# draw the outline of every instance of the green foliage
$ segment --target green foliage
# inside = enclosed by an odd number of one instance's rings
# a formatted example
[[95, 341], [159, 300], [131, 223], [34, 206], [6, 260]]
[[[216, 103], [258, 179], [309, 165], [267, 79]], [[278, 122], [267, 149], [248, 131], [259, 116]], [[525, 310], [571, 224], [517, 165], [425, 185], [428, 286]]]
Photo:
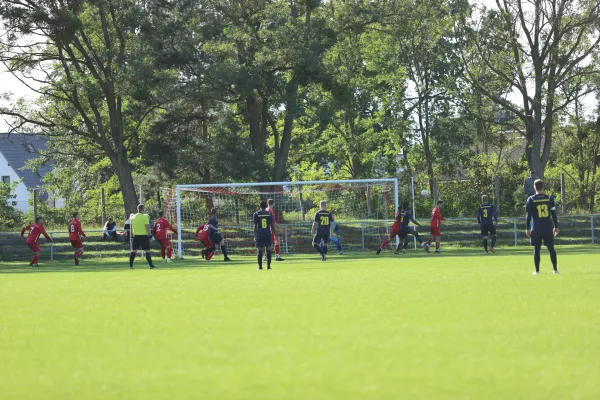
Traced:
[[[0, 17], [7, 28], [0, 57], [20, 77], [42, 72], [36, 103], [15, 99], [0, 111], [10, 117], [15, 129], [48, 137], [48, 148], [32, 166], [53, 162], [53, 171], [45, 177], [45, 189], [65, 199], [67, 214], [44, 210], [62, 225], [69, 212], [80, 209], [85, 223], [101, 224], [100, 188], [105, 188], [107, 215], [124, 219], [138, 202], [138, 185], [143, 185], [143, 201], [153, 213], [160, 209], [160, 189], [182, 183], [199, 183], [399, 177], [401, 202], [411, 200], [410, 175], [416, 178], [417, 215], [428, 216], [435, 197], [421, 198], [420, 191], [426, 188], [446, 201], [446, 215], [471, 215], [483, 192], [493, 197], [495, 176], [500, 180], [499, 202], [502, 215], [522, 215], [522, 181], [530, 166], [547, 167], [552, 191], [556, 193], [561, 171], [567, 175], [569, 210], [594, 211], [597, 194], [598, 129], [593, 120], [572, 116], [571, 103], [599, 86], [598, 55], [596, 51], [598, 9], [591, 0], [580, 1], [582, 7], [571, 7], [569, 0], [535, 2], [530, 11], [564, 5], [564, 13], [537, 13], [545, 23], [532, 30], [535, 19], [518, 20], [522, 0], [499, 2], [484, 10], [468, 0], [293, 1], [283, 0], [224, 1], [83, 1], [56, 4], [51, 0], [18, 0], [0, 4]], [[538, 35], [543, 53], [537, 59], [522, 37], [525, 29]], [[44, 40], [30, 46], [19, 39], [36, 30], [45, 34]], [[367, 206], [368, 200], [348, 197], [336, 212], [349, 213], [345, 205]], [[372, 195], [373, 213], [391, 212], [376, 193]], [[318, 196], [311, 194], [304, 200], [312, 211]], [[543, 90], [531, 93], [536, 81]]]
[[15, 197], [14, 192], [18, 183], [19, 182], [14, 182], [10, 185], [0, 181], [0, 231], [13, 230], [20, 228], [24, 221], [25, 215], [13, 206], [12, 207], [12, 202]]

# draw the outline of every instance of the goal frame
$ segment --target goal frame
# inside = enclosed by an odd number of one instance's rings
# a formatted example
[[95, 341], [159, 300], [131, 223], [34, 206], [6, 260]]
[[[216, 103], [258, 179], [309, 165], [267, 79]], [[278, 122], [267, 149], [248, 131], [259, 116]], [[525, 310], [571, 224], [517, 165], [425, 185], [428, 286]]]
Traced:
[[[343, 184], [347, 183], [351, 184], [388, 183], [393, 184], [395, 193], [394, 198], [395, 209], [399, 208], [399, 187], [397, 178], [379, 178], [375, 179], [362, 179], [340, 180], [301, 181], [281, 182], [261, 182], [239, 183], [225, 183], [203, 184], [182, 184], [176, 186], [176, 204], [177, 224], [178, 258], [182, 260], [183, 250], [181, 245], [182, 241], [182, 231], [183, 227], [181, 221], [181, 191], [188, 188], [190, 189], [213, 188], [219, 187], [223, 188], [232, 187], [254, 187], [277, 186], [298, 186], [311, 185], [334, 184]], [[396, 238], [397, 242], [400, 239]]]

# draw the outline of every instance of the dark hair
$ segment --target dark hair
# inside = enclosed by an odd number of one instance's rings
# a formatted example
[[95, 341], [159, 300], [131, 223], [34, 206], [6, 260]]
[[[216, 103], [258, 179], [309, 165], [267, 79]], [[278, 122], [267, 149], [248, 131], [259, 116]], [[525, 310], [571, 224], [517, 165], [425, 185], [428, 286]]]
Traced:
[[260, 202], [260, 205], [259, 205], [262, 210], [265, 210], [267, 207], [267, 201], [264, 201], [264, 200]]
[[35, 219], [35, 223], [37, 223], [44, 218], [41, 216], [37, 216]]
[[215, 215], [218, 209], [217, 207], [213, 207], [211, 210], [211, 214], [214, 215]]
[[164, 211], [162, 210], [158, 212], [158, 217], [161, 218], [164, 216]]
[[443, 201], [442, 200], [438, 200], [437, 203], [437, 205], [439, 205], [443, 204]]
[[488, 196], [487, 195], [483, 195], [482, 197], [482, 201], [483, 203], [487, 203], [489, 200]]
[[534, 181], [534, 186], [536, 191], [542, 191], [544, 188], [544, 182], [540, 179], [538, 179]]
[[145, 207], [143, 204], [139, 204], [137, 207], [138, 212], [140, 212], [144, 211]]
[[74, 212], [73, 214], [73, 218], [76, 218], [79, 213], [80, 212]]
[[270, 206], [274, 205], [274, 202], [276, 202], [272, 199], [268, 199], [267, 202], [268, 205]]

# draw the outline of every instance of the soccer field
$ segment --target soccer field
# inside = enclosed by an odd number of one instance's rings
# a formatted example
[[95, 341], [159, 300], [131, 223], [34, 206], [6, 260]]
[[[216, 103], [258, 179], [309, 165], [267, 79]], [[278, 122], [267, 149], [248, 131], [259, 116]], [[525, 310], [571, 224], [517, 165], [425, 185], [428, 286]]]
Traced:
[[136, 270], [129, 271], [126, 260], [83, 260], [83, 266], [43, 261], [39, 268], [28, 269], [19, 264], [3, 263], [0, 267], [0, 377], [1, 399], [394, 399], [405, 398], [509, 399], [600, 399], [600, 253], [581, 247], [558, 248], [560, 275], [552, 275], [547, 252], [542, 253], [542, 275], [534, 276], [530, 249], [507, 249], [492, 257], [472, 251], [450, 250], [441, 255], [418, 253], [403, 256], [366, 254], [341, 256], [333, 255], [323, 264], [316, 254], [274, 263], [274, 271], [256, 271], [255, 258], [245, 257], [226, 265], [220, 261], [184, 260], [149, 271], [144, 261], [136, 261]]

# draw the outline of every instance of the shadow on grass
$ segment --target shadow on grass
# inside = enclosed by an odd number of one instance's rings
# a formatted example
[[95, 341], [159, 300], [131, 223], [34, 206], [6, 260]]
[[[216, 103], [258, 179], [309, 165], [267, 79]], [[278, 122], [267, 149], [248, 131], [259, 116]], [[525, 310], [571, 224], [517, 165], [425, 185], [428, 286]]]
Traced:
[[[273, 261], [273, 269], [285, 268], [286, 263], [292, 263], [308, 269], [320, 269], [332, 262], [354, 261], [363, 260], [367, 261], [391, 259], [399, 260], [406, 259], [414, 260], [435, 258], [458, 257], [491, 257], [530, 256], [534, 252], [530, 246], [497, 248], [497, 253], [485, 256], [482, 249], [446, 248], [439, 254], [432, 253], [428, 254], [423, 250], [410, 250], [405, 254], [396, 255], [389, 250], [377, 256], [374, 251], [356, 252], [349, 252], [341, 256], [331, 252], [326, 262], [321, 262], [318, 254], [307, 254], [286, 256], [286, 260], [280, 263]], [[94, 272], [129, 271], [128, 259], [124, 258], [94, 259], [84, 259], [80, 265], [76, 266], [67, 261], [40, 261], [40, 267], [29, 268], [26, 262], [6, 262], [0, 263], [0, 274], [52, 273], [57, 272]], [[161, 263], [159, 258], [155, 264], [158, 270], [199, 269], [215, 269], [240, 266], [256, 266], [256, 256], [234, 256], [233, 261], [225, 262], [219, 259], [214, 259], [210, 263], [195, 257], [178, 260], [168, 264]], [[564, 254], [579, 255], [600, 254], [600, 248], [593, 246], [578, 245], [576, 246], [557, 246], [557, 252], [559, 256]], [[136, 259], [134, 266], [135, 270], [149, 269], [144, 259]]]
[[[24, 262], [18, 262], [2, 263], [0, 266], [0, 274], [18, 274], [39, 273], [72, 272], [82, 273], [89, 272], [98, 273], [102, 272], [129, 271], [129, 266], [128, 259], [124, 259], [120, 260], [112, 259], [109, 261], [100, 259], [82, 260], [79, 266], [72, 265], [65, 261], [40, 261], [40, 267], [28, 267], [28, 263]], [[160, 262], [155, 262], [156, 270], [173, 270], [194, 268], [203, 269], [216, 269], [230, 266], [243, 265], [247, 264], [247, 261], [236, 260], [229, 262], [217, 261], [217, 260], [209, 262], [199, 259], [198, 260], [188, 259], [166, 264]], [[148, 265], [145, 260], [137, 260], [134, 264], [134, 270], [145, 270], [149, 269]]]

